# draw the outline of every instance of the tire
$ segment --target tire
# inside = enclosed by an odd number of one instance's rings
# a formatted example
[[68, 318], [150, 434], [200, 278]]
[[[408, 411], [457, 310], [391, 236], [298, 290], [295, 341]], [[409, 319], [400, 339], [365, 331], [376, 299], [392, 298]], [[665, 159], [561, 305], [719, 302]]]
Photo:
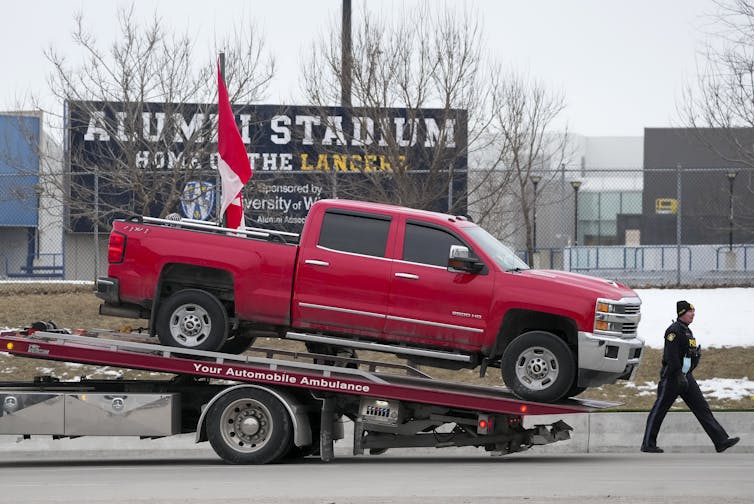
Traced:
[[319, 454], [319, 447], [315, 444], [306, 446], [300, 447], [293, 445], [290, 448], [287, 452], [283, 457], [284, 460], [289, 460], [291, 461], [300, 459]]
[[220, 349], [219, 351], [225, 353], [234, 354], [238, 355], [243, 353], [251, 347], [255, 341], [256, 338], [249, 338], [237, 335], [230, 339], [227, 339]]
[[197, 289], [186, 289], [178, 292], [169, 297], [160, 307], [157, 319], [157, 331], [160, 342], [165, 345], [188, 349], [214, 351], [219, 350], [225, 342], [227, 337], [229, 324], [226, 310], [216, 296], [205, 291]]
[[[314, 342], [306, 342], [307, 352], [310, 353], [322, 355], [330, 355], [344, 358], [357, 359], [358, 357], [355, 350], [351, 348]], [[315, 357], [313, 363], [331, 366], [338, 366], [350, 368], [358, 368], [358, 364], [354, 362], [345, 362], [336, 360], [324, 359], [316, 359]]]
[[575, 397], [585, 391], [587, 387], [580, 387], [575, 384], [571, 386], [571, 387], [567, 392], [565, 397]]
[[547, 403], [555, 402], [565, 397], [574, 382], [576, 364], [571, 350], [564, 341], [551, 333], [540, 331], [532, 331], [518, 336], [512, 341], [503, 354], [501, 370], [503, 380], [508, 388], [521, 399]]
[[215, 452], [227, 463], [236, 464], [264, 464], [274, 462], [285, 456], [292, 446], [293, 433], [291, 420], [286, 410], [279, 400], [267, 392], [257, 389], [245, 388], [232, 391], [219, 398], [208, 412], [206, 428], [208, 439]]

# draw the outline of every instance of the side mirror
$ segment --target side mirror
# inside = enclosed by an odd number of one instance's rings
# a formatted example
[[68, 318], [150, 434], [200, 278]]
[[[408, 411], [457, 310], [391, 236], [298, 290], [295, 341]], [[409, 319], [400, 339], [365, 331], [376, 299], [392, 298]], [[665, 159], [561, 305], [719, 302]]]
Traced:
[[481, 271], [485, 264], [480, 260], [476, 258], [470, 257], [469, 250], [467, 247], [458, 245], [451, 245], [449, 254], [448, 265], [448, 271], [455, 272], [464, 272], [475, 273]]

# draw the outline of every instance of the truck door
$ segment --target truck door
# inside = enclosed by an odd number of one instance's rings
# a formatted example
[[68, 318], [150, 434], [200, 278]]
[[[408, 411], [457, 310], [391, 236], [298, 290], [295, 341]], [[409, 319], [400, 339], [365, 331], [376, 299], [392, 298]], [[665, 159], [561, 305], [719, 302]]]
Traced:
[[324, 213], [320, 234], [315, 246], [302, 247], [294, 286], [293, 309], [293, 323], [294, 327], [377, 336], [382, 332], [386, 315], [391, 260], [386, 257], [392, 220], [389, 216], [339, 209], [329, 209]]
[[399, 339], [471, 349], [481, 345], [487, 324], [494, 283], [493, 275], [486, 266], [478, 273], [450, 272], [447, 267], [450, 245], [463, 245], [472, 250], [467, 243], [450, 231], [433, 225], [409, 220], [406, 225], [402, 243], [402, 251], [396, 254], [400, 259], [394, 261], [391, 277], [391, 286], [388, 304], [388, 315], [385, 327], [385, 338]]

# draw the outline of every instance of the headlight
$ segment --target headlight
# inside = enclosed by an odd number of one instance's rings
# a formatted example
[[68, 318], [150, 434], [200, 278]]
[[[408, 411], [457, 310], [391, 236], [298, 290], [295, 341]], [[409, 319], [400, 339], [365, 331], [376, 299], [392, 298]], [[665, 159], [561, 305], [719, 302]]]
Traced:
[[610, 304], [602, 301], [598, 301], [596, 307], [596, 312], [600, 313], [614, 313], [615, 311], [615, 305]]
[[638, 323], [640, 319], [640, 310], [639, 312], [640, 301], [636, 298], [625, 298], [617, 301], [601, 298], [596, 300], [595, 306], [594, 325], [595, 333], [616, 337], [624, 337], [635, 336]]

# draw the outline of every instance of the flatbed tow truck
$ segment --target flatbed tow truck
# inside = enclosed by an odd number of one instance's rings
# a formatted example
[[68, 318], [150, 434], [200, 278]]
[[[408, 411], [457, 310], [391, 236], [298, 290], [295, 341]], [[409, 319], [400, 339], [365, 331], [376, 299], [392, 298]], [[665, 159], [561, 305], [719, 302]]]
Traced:
[[512, 453], [570, 438], [571, 427], [561, 420], [525, 429], [523, 416], [584, 413], [617, 405], [613, 403], [571, 399], [554, 404], [522, 401], [504, 388], [435, 380], [412, 366], [351, 358], [253, 347], [246, 354], [238, 355], [157, 345], [135, 340], [109, 339], [106, 333], [93, 337], [53, 328], [48, 330], [0, 331], [0, 350], [21, 358], [41, 359], [164, 373], [165, 379], [87, 379], [64, 381], [46, 375], [29, 382], [0, 382], [0, 434], [13, 434], [28, 438], [35, 435], [50, 435], [56, 438], [87, 436], [137, 436], [151, 439], [195, 431], [197, 442], [209, 441], [217, 455], [228, 464], [265, 464], [317, 454], [325, 463], [334, 459], [334, 441], [343, 438], [343, 418], [354, 421], [353, 455], [379, 454], [390, 448], [473, 446], [498, 454]]

